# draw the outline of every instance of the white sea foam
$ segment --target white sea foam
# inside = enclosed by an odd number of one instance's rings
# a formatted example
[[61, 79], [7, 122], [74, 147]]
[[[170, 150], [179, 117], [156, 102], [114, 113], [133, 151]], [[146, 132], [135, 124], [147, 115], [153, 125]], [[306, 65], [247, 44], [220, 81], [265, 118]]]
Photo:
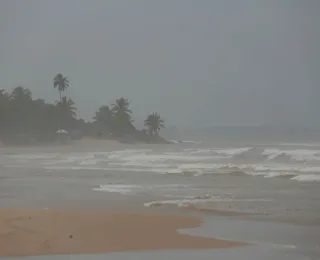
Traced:
[[204, 161], [216, 158], [213, 156], [190, 156], [186, 155], [160, 154], [137, 154], [128, 156], [120, 158], [125, 161], [129, 161], [148, 162], [155, 162], [174, 161]]
[[251, 169], [256, 172], [267, 171], [267, 172], [272, 171], [286, 172], [299, 173], [299, 172], [304, 173], [320, 173], [320, 167], [318, 166], [298, 165], [291, 165], [277, 164], [269, 165], [271, 164], [261, 165], [256, 164], [252, 164], [250, 165], [239, 165], [238, 167], [242, 169]]
[[306, 174], [302, 175], [299, 175], [292, 178], [290, 179], [293, 180], [304, 182], [319, 182], [320, 180], [320, 174], [317, 175], [313, 174]]
[[255, 176], [262, 176], [266, 178], [281, 177], [289, 176], [293, 176], [296, 175], [291, 172], [244, 172], [248, 175]]
[[185, 149], [185, 152], [189, 152], [191, 154], [200, 154], [211, 153], [215, 150], [211, 149]]
[[217, 150], [215, 151], [219, 154], [222, 154], [232, 156], [236, 155], [241, 154], [248, 151], [252, 149], [252, 147], [245, 147], [243, 148], [235, 148], [227, 149]]
[[161, 193], [170, 191], [174, 191], [182, 189], [184, 189], [190, 185], [171, 184], [161, 185], [139, 185], [119, 184], [108, 184], [106, 185], [101, 185], [97, 188], [92, 189], [95, 191], [99, 191], [115, 193], [119, 193], [125, 195], [131, 195], [143, 192], [161, 192]]
[[179, 144], [180, 142], [176, 140], [169, 140], [170, 143], [175, 144]]
[[123, 195], [130, 195], [134, 194], [137, 190], [142, 190], [142, 187], [135, 185], [123, 185], [114, 184], [110, 185], [100, 185], [100, 187], [99, 188], [95, 188], [92, 190], [97, 191], [101, 191], [115, 193], [119, 193]]
[[[35, 154], [5, 154], [1, 159], [1, 165], [5, 167], [37, 167], [52, 171], [57, 170], [84, 170], [141, 172], [148, 172], [156, 174], [166, 174], [192, 176], [201, 178], [202, 175], [219, 174], [226, 174], [238, 172], [242, 172], [248, 175], [270, 178], [285, 176], [293, 176], [292, 180], [307, 181], [317, 179], [320, 174], [320, 149], [288, 149], [289, 147], [282, 149], [276, 147], [267, 149], [246, 147], [222, 149], [220, 148], [205, 148], [198, 146], [190, 146], [180, 150], [172, 149], [168, 145], [169, 149], [164, 151], [147, 149], [130, 149], [108, 152], [51, 153]], [[246, 157], [236, 157], [246, 152]], [[252, 163], [246, 163], [247, 160]]]
[[207, 197], [206, 196], [202, 198], [194, 197], [187, 197], [182, 199], [168, 200], [161, 200], [153, 201], [145, 203], [144, 204], [145, 207], [151, 207], [169, 205], [175, 205], [179, 207], [187, 207], [191, 205], [201, 205], [213, 202], [270, 202], [273, 200], [269, 198], [261, 199], [241, 199], [225, 198], [217, 196]]
[[187, 143], [192, 144], [201, 144], [204, 142], [196, 141], [180, 141], [183, 143], [189, 144]]
[[[176, 205], [179, 207], [187, 207], [190, 205], [199, 204], [203, 204], [205, 203], [215, 201], [212, 199], [179, 199], [175, 200], [166, 200], [152, 201], [144, 204], [145, 207], [150, 207], [166, 205]], [[217, 201], [217, 200], [218, 199], [214, 200]]]
[[291, 157], [291, 159], [298, 161], [305, 161], [320, 160], [320, 150], [299, 149], [289, 150], [281, 150], [277, 148], [273, 148], [271, 149], [265, 149], [262, 153], [262, 155], [266, 155], [268, 156], [268, 160], [270, 160], [274, 159], [280, 155], [286, 155]]

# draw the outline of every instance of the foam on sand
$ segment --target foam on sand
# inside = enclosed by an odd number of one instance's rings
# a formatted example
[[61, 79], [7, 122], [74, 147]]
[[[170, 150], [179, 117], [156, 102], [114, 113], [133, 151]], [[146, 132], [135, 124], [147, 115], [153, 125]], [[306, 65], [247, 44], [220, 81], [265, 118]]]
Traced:
[[153, 207], [167, 205], [174, 205], [180, 207], [188, 207], [189, 205], [200, 204], [205, 204], [206, 202], [210, 202], [220, 200], [222, 200], [218, 198], [216, 199], [210, 198], [206, 199], [204, 198], [201, 198], [197, 199], [187, 199], [169, 200], [152, 201], [144, 204], [145, 207]]
[[195, 197], [187, 197], [182, 199], [168, 200], [163, 200], [153, 201], [145, 203], [144, 204], [145, 207], [153, 207], [169, 205], [173, 205], [179, 207], [184, 207], [182, 208], [199, 205], [204, 205], [208, 203], [217, 202], [269, 202], [273, 200], [268, 198], [260, 199], [239, 199], [216, 196], [211, 196], [209, 193], [208, 195]]

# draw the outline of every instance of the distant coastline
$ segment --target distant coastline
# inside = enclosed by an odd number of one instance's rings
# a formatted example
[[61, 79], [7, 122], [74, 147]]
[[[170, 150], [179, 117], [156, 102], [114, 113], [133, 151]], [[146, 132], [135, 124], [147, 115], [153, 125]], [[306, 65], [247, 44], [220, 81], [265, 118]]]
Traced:
[[[98, 107], [90, 122], [78, 117], [76, 105], [72, 98], [65, 95], [65, 92], [71, 85], [68, 78], [61, 73], [59, 73], [53, 78], [52, 85], [57, 91], [59, 99], [53, 103], [40, 99], [34, 99], [31, 91], [27, 88], [19, 86], [9, 92], [4, 89], [0, 90], [0, 140], [2, 146], [13, 145], [23, 145], [52, 144], [63, 139], [67, 145], [66, 139], [79, 140], [84, 136], [90, 136], [99, 139], [107, 139], [116, 140], [120, 142], [129, 143], [141, 142], [165, 144], [170, 143], [159, 135], [160, 130], [165, 127], [164, 122], [159, 113], [155, 112], [148, 114], [144, 122], [145, 128], [140, 130], [135, 127], [132, 117], [133, 112], [130, 108], [130, 103], [128, 99], [121, 97], [110, 105], [104, 104]], [[61, 139], [61, 133], [66, 134]]]

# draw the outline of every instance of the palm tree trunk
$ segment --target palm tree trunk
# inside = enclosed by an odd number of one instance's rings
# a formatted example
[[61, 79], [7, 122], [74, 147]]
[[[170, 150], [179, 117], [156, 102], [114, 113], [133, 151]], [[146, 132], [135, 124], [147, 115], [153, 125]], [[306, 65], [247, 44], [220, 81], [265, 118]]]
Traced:
[[60, 102], [58, 116], [59, 117], [58, 120], [59, 129], [62, 129], [61, 123], [61, 119], [62, 115], [61, 116], [62, 113], [61, 108], [62, 98], [62, 94], [60, 90], [59, 91]]

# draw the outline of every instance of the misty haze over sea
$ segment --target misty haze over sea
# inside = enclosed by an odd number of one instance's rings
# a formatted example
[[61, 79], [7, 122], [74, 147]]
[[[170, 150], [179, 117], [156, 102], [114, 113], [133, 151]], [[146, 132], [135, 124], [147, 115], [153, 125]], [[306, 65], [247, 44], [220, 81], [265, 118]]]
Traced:
[[203, 142], [208, 142], [213, 144], [218, 143], [226, 144], [239, 143], [262, 143], [266, 144], [271, 143], [320, 143], [320, 128], [314, 127], [296, 127], [274, 126], [225, 126], [203, 127], [195, 127], [194, 128], [168, 127], [162, 131], [164, 136], [169, 139], [180, 140], [191, 140]]
[[[320, 0], [24, 0], [0, 0], [0, 209], [17, 208], [104, 210], [109, 211], [179, 213], [192, 212], [212, 222], [212, 232], [204, 226], [204, 233], [216, 238], [249, 242], [248, 251], [263, 248], [263, 259], [320, 259], [320, 101]], [[34, 247], [52, 251], [50, 246], [65, 241], [73, 245], [82, 238], [69, 233], [62, 240], [48, 232], [49, 237], [38, 241], [29, 228], [24, 230], [28, 236], [19, 236], [19, 223], [25, 221], [23, 216], [3, 221], [3, 228], [12, 225], [12, 230], [2, 232], [9, 242], [18, 242], [27, 250], [26, 244], [20, 242], [35, 239]], [[199, 259], [187, 251], [179, 256], [183, 259]], [[121, 244], [122, 238], [115, 226], [111, 231]], [[262, 259], [257, 253], [251, 258], [246, 255], [241, 259]], [[240, 250], [236, 248], [231, 255], [238, 257]], [[279, 250], [283, 258], [272, 257]], [[13, 233], [17, 233], [19, 239], [13, 241]], [[210, 254], [208, 259], [219, 259]]]

